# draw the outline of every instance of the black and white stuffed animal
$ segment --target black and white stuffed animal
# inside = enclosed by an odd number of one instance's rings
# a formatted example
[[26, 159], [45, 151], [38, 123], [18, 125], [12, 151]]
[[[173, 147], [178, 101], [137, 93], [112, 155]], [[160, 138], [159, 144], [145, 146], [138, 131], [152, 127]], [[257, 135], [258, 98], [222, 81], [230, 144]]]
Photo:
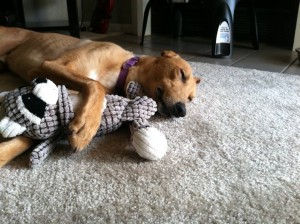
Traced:
[[[50, 80], [43, 78], [36, 78], [31, 84], [31, 86], [21, 87], [13, 91], [0, 94], [0, 134], [7, 139], [21, 134], [34, 139], [42, 140], [32, 151], [30, 159], [30, 165], [35, 166], [41, 164], [53, 150], [58, 140], [65, 137], [64, 130], [72, 119], [74, 117], [73, 104], [69, 97], [68, 91], [66, 87], [62, 85], [57, 86]], [[131, 123], [132, 145], [140, 156], [146, 159], [155, 160], [162, 158], [167, 150], [167, 142], [165, 136], [155, 128], [150, 126], [147, 120], [156, 113], [157, 107], [155, 101], [145, 96], [140, 96], [141, 92], [141, 86], [134, 82], [130, 82], [127, 87], [127, 98], [115, 95], [106, 95], [105, 105], [100, 126], [97, 133], [98, 136], [117, 130], [123, 122], [128, 121]]]

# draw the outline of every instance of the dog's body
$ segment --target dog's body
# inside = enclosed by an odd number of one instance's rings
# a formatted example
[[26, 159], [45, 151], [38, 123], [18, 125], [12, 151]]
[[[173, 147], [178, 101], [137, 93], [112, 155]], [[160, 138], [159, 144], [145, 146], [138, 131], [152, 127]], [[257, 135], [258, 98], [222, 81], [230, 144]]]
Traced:
[[[132, 53], [127, 51], [115, 44], [107, 42], [98, 42], [87, 40], [82, 40], [68, 36], [58, 34], [42, 33], [16, 28], [12, 28], [0, 27], [0, 57], [4, 59], [9, 69], [24, 79], [29, 82], [35, 78], [41, 76], [48, 78], [59, 84], [64, 84], [69, 88], [78, 91], [82, 96], [82, 103], [69, 127], [70, 132], [69, 141], [74, 150], [78, 151], [83, 149], [91, 140], [95, 134], [100, 124], [102, 107], [105, 94], [114, 92], [116, 87], [123, 64], [134, 56]], [[166, 115], [180, 117], [185, 115], [185, 104], [196, 96], [196, 85], [201, 80], [192, 76], [192, 71], [190, 65], [175, 53], [171, 51], [164, 51], [161, 56], [157, 57], [147, 56], [140, 57], [137, 63], [129, 69], [125, 84], [131, 81], [138, 81], [142, 86], [145, 94], [157, 101], [159, 112]], [[17, 139], [19, 148], [23, 141], [24, 149], [16, 150], [9, 149], [12, 144], [0, 144], [0, 166], [10, 159], [16, 156], [14, 151], [23, 152], [30, 142], [26, 138], [21, 137]], [[11, 150], [15, 155], [10, 155]], [[8, 152], [3, 154], [4, 151]]]

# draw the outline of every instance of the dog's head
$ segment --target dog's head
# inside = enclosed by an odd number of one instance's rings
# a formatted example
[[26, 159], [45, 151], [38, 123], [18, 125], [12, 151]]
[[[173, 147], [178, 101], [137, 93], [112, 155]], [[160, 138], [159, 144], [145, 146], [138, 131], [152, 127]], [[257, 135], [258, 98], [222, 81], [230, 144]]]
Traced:
[[192, 71], [190, 64], [173, 51], [163, 51], [160, 57], [150, 58], [145, 58], [143, 63], [142, 70], [143, 74], [139, 75], [139, 81], [141, 84], [146, 95], [152, 98], [157, 102], [158, 108], [158, 112], [163, 115], [169, 116], [182, 117], [186, 115], [186, 103], [190, 102], [196, 95], [196, 85], [200, 82], [200, 78], [194, 77]]

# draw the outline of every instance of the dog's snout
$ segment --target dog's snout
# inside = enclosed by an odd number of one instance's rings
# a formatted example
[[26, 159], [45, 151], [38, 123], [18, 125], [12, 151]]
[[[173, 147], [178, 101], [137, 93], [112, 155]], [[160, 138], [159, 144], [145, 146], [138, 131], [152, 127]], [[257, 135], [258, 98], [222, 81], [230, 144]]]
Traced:
[[184, 104], [180, 102], [176, 103], [174, 106], [174, 111], [173, 109], [174, 113], [174, 116], [177, 117], [184, 117], [186, 114], [186, 109], [185, 104]]

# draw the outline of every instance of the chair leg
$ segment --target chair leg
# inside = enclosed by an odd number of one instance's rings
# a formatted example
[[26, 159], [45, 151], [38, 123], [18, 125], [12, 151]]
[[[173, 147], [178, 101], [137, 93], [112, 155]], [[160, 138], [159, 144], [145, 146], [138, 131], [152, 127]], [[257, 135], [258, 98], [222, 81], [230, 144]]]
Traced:
[[77, 4], [76, 0], [67, 0], [67, 9], [68, 13], [69, 27], [71, 36], [78, 37], [79, 39], [80, 35], [80, 31], [79, 24]]
[[149, 12], [151, 8], [152, 4], [152, 0], [149, 0], [146, 6], [144, 13], [143, 24], [142, 31], [142, 35], [140, 43], [140, 46], [143, 46], [144, 42], [144, 38], [146, 29], [147, 23]]
[[171, 3], [171, 22], [170, 22], [172, 26], [170, 27], [172, 28], [171, 30], [172, 36], [173, 38], [177, 38], [183, 36], [183, 20], [182, 9], [184, 6], [183, 4], [177, 3]]
[[18, 24], [17, 25], [22, 27], [25, 28], [26, 26], [26, 22], [24, 14], [23, 1], [21, 0], [14, 0], [14, 5], [16, 13], [17, 21]]
[[257, 21], [255, 8], [253, 0], [249, 0], [249, 4], [248, 8], [250, 21], [250, 30], [252, 37], [252, 44], [254, 48], [255, 49], [259, 49], [259, 39], [258, 34]]

